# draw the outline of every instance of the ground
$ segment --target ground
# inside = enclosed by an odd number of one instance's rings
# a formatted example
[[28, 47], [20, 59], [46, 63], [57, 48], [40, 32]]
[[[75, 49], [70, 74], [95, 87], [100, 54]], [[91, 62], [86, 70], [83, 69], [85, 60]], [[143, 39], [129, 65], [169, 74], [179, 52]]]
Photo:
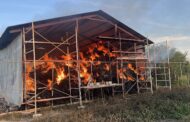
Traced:
[[127, 122], [149, 122], [153, 121], [160, 122], [167, 122], [190, 121], [190, 88], [176, 88], [171, 91], [165, 90], [154, 92], [154, 94], [149, 93], [145, 93], [136, 95], [127, 95], [123, 100], [122, 96], [118, 96], [102, 101], [102, 99], [98, 99], [92, 102], [85, 104], [85, 109], [77, 109], [77, 105], [57, 107], [51, 108], [53, 107], [44, 108], [39, 111], [43, 114], [41, 117], [34, 119], [32, 118], [32, 114], [23, 114], [17, 113], [2, 115], [0, 117], [0, 121], [19, 121], [26, 122], [24, 121], [31, 122], [88, 122], [118, 122], [122, 121]]

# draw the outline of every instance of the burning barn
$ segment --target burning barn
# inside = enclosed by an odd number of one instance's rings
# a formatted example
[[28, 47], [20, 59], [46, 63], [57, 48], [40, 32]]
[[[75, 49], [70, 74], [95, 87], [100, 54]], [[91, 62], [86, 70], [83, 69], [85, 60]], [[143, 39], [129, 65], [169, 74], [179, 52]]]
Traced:
[[147, 70], [146, 66], [148, 61], [148, 59], [145, 54], [145, 46], [154, 43], [143, 36], [112, 17], [103, 11], [96, 11], [92, 12], [45, 20], [8, 27], [0, 39], [0, 58], [1, 62], [0, 69], [0, 96], [5, 98], [10, 103], [17, 105], [37, 106], [39, 104], [49, 101], [72, 101], [80, 100], [81, 104], [84, 95], [82, 91], [83, 89], [94, 88], [112, 87], [121, 86], [121, 90], [124, 92], [130, 91], [134, 85], [136, 87], [138, 92], [143, 85], [151, 88], [151, 84], [150, 80], [146, 74]]

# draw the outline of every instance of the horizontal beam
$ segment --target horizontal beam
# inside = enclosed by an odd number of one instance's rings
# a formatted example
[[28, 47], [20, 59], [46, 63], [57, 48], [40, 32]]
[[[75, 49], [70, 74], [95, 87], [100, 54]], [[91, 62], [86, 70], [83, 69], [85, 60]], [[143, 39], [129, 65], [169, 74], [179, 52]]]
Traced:
[[145, 54], [142, 52], [135, 52], [123, 51], [111, 51], [114, 53], [118, 53], [131, 54]]
[[119, 60], [147, 60], [147, 58], [141, 57], [134, 57], [123, 56], [121, 57], [116, 58]]
[[138, 42], [145, 43], [144, 41], [146, 40], [133, 39], [128, 38], [124, 38], [112, 37], [102, 36], [98, 36], [97, 38], [105, 40], [112, 40], [119, 41], [117, 40], [126, 41]]
[[[49, 42], [45, 41], [47, 42], [41, 41], [35, 41], [36, 44], [58, 44], [69, 45], [69, 43], [57, 42]], [[34, 43], [31, 41], [25, 41], [25, 43]]]
[[[60, 97], [52, 98], [40, 99], [36, 101], [38, 102], [43, 102], [55, 100], [65, 99], [72, 98], [77, 98], [77, 96], [66, 96], [64, 97]], [[22, 104], [25, 104], [34, 103], [34, 100], [29, 100], [31, 101], [27, 101]]]

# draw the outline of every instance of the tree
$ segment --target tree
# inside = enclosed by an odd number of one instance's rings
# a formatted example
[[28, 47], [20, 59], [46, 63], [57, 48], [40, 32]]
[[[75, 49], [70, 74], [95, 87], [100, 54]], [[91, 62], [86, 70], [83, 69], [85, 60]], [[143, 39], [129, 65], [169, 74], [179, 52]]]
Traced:
[[190, 65], [189, 61], [187, 59], [187, 52], [183, 53], [179, 51], [176, 51], [172, 57], [170, 57], [170, 62], [171, 76], [171, 80], [172, 80], [174, 84], [179, 85], [188, 85], [189, 81]]

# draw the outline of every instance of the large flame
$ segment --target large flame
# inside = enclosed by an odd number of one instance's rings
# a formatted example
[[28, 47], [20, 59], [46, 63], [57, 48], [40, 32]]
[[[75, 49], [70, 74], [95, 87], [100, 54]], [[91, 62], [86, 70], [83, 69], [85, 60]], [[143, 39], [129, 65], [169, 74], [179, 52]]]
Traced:
[[126, 68], [121, 68], [121, 69], [117, 71], [119, 78], [122, 79], [130, 81], [135, 81], [136, 79], [136, 77], [134, 77], [128, 74], [126, 74], [124, 73], [128, 71], [126, 70], [128, 69], [130, 69], [132, 71], [138, 76], [139, 80], [144, 81], [145, 79], [143, 75], [139, 73], [141, 73], [141, 72], [145, 70], [141, 68], [137, 69], [136, 69], [131, 65], [133, 64], [128, 63], [127, 67], [127, 69], [126, 69]]
[[33, 79], [30, 77], [30, 74], [33, 70], [32, 63], [26, 63], [26, 69], [25, 80], [26, 78], [25, 84], [26, 82], [25, 87], [27, 92], [30, 92], [28, 91], [33, 92], [35, 89], [35, 87]]
[[55, 68], [56, 67], [53, 61], [52, 62], [53, 59], [49, 57], [47, 53], [44, 55], [43, 61], [44, 59], [44, 62], [45, 60], [44, 65], [40, 65], [43, 71], [43, 73], [46, 73], [53, 68]]
[[60, 67], [62, 68], [56, 68], [57, 75], [56, 80], [57, 85], [59, 85], [60, 84], [62, 80], [64, 80], [67, 76], [64, 70], [64, 68]]
[[[110, 71], [112, 67], [110, 67], [116, 64], [114, 64], [104, 63], [99, 60], [103, 59], [107, 59], [108, 56], [110, 58], [117, 57], [117, 53], [112, 53], [108, 47], [102, 42], [104, 41], [100, 41], [100, 42], [92, 44], [89, 46], [87, 51], [85, 52], [79, 52], [80, 60], [80, 76], [83, 83], [86, 84], [90, 81], [96, 82], [96, 80], [93, 76], [94, 73], [95, 77], [100, 77], [101, 73], [97, 72], [91, 73], [91, 65], [96, 66], [100, 66], [100, 69], [107, 71]], [[44, 62], [40, 64], [37, 64], [37, 70], [40, 69], [44, 74], [54, 70], [56, 75], [55, 76], [55, 80], [51, 80], [47, 78], [47, 86], [46, 86], [48, 90], [52, 90], [52, 86], [55, 84], [60, 85], [60, 83], [64, 81], [70, 74], [68, 74], [68, 70], [66, 68], [70, 67], [71, 68], [76, 68], [76, 62], [74, 62], [73, 58], [76, 57], [75, 53], [71, 53], [73, 54], [68, 54], [59, 56], [60, 59], [64, 60], [62, 63], [60, 62], [55, 63], [53, 58], [46, 54], [43, 57]], [[27, 69], [26, 76], [26, 90], [29, 91], [35, 91], [34, 82], [30, 75], [33, 71], [33, 65], [29, 64], [31, 65], [26, 66], [26, 71]], [[127, 75], [125, 74], [126, 70], [122, 68], [117, 71], [118, 77], [130, 81], [134, 81], [136, 78], [131, 77], [133, 76]], [[132, 66], [133, 65], [129, 63], [126, 68], [131, 70], [138, 75], [139, 73], [140, 75], [139, 71]], [[139, 80], [144, 80], [144, 78], [141, 74]]]

